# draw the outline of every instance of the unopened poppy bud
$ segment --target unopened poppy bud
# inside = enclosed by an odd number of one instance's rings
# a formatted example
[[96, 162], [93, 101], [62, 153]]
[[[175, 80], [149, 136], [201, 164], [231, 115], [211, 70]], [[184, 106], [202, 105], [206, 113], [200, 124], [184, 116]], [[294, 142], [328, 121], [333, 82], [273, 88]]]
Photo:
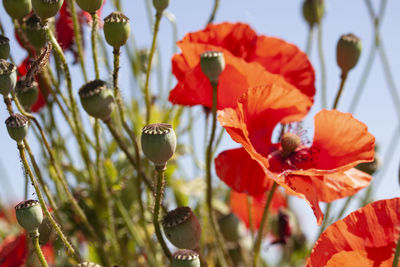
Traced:
[[160, 123], [150, 124], [146, 126], [142, 129], [141, 142], [143, 152], [146, 157], [155, 164], [156, 168], [160, 168], [161, 169], [165, 168], [167, 161], [172, 157], [175, 152], [176, 146], [176, 136], [174, 130], [170, 124]]
[[84, 262], [77, 264], [76, 267], [102, 267], [101, 265], [91, 262]]
[[370, 175], [372, 175], [379, 169], [382, 164], [382, 160], [377, 153], [375, 153], [374, 160], [371, 162], [366, 162], [358, 164], [355, 168], [366, 173]]
[[43, 215], [42, 210], [39, 204], [39, 201], [35, 200], [27, 200], [20, 203], [15, 207], [17, 220], [21, 227], [23, 227], [29, 234], [33, 234], [38, 235], [38, 228], [41, 223], [42, 223], [43, 219]]
[[351, 34], [342, 35], [339, 40], [337, 44], [336, 57], [338, 66], [342, 69], [342, 73], [346, 73], [354, 67], [357, 63], [359, 59], [362, 49], [362, 44], [360, 39], [354, 34], [350, 33]]
[[294, 152], [295, 151], [297, 147], [301, 145], [301, 140], [299, 136], [293, 133], [288, 132], [284, 134], [281, 140], [282, 154], [283, 156], [287, 156]]
[[246, 231], [245, 227], [235, 214], [231, 213], [230, 213], [218, 219], [218, 223], [225, 240], [233, 242], [237, 242], [240, 238], [244, 236]]
[[104, 0], [76, 0], [76, 1], [78, 5], [82, 10], [87, 12], [90, 13], [94, 13], [101, 8], [102, 5]]
[[175, 267], [200, 267], [200, 263], [199, 254], [191, 250], [182, 249], [175, 252], [172, 256], [172, 266]]
[[174, 210], [170, 211], [164, 218], [162, 223], [165, 235], [172, 244], [178, 248], [183, 249], [189, 249], [193, 250], [198, 249], [199, 245], [200, 238], [201, 232], [201, 227], [199, 222], [197, 218], [193, 212], [190, 207], [179, 207]]
[[79, 93], [81, 103], [84, 109], [90, 116], [106, 121], [110, 119], [113, 110], [114, 104], [114, 99], [112, 91], [108, 88], [106, 83], [104, 81], [97, 79], [99, 80], [94, 80], [87, 83], [80, 88]]
[[47, 42], [46, 28], [48, 27], [47, 25], [43, 26], [40, 21], [40, 19], [37, 15], [33, 13], [28, 19], [26, 22], [25, 32], [28, 40], [31, 45], [37, 50], [39, 50], [44, 47]]
[[124, 15], [123, 13], [119, 12], [114, 12], [107, 16], [104, 20], [104, 26], [103, 26], [105, 38], [108, 44], [114, 47], [114, 48], [118, 48], [122, 46], [127, 42], [130, 32], [129, 18]]
[[324, 14], [325, 9], [324, 4], [324, 0], [305, 0], [303, 4], [303, 16], [304, 18], [308, 23], [311, 27], [315, 24], [319, 24], [321, 21]]
[[225, 62], [223, 53], [218, 51], [207, 51], [203, 53], [202, 53], [200, 57], [200, 64], [202, 71], [207, 77], [212, 85], [216, 85], [218, 82], [219, 77], [222, 72], [225, 68]]
[[168, 7], [170, 0], [153, 0], [153, 5], [158, 13], [161, 13]]
[[25, 85], [25, 81], [22, 77], [17, 83], [15, 88], [15, 92], [19, 102], [26, 110], [30, 110], [33, 104], [36, 103], [38, 96], [38, 85], [35, 81], [29, 85]]
[[272, 220], [272, 227], [273, 233], [277, 236], [276, 240], [271, 243], [273, 244], [286, 244], [292, 234], [292, 226], [290, 220], [291, 217], [290, 214], [282, 209], [280, 209], [277, 217]]
[[60, 10], [64, 0], [32, 0], [32, 6], [34, 11], [40, 18], [43, 22], [49, 18], [54, 17], [58, 12]]
[[14, 64], [10, 63], [4, 59], [0, 59], [0, 93], [4, 96], [8, 96], [9, 92], [14, 89], [16, 84], [16, 67]]
[[25, 117], [19, 114], [12, 114], [11, 116], [6, 119], [5, 123], [10, 137], [18, 143], [22, 142], [25, 137], [26, 137], [28, 130], [28, 119]]
[[15, 19], [20, 20], [24, 17], [31, 12], [32, 9], [31, 0], [3, 0], [3, 4], [6, 11], [8, 13], [11, 18]]
[[0, 35], [0, 59], [7, 59], [9, 57], [10, 53], [10, 49], [9, 38], [6, 37], [2, 35]]

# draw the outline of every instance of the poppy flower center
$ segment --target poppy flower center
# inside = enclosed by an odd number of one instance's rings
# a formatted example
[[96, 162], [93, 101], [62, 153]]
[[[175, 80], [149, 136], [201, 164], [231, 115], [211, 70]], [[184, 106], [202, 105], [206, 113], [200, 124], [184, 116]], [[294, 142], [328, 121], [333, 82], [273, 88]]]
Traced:
[[281, 139], [282, 156], [285, 157], [287, 157], [295, 151], [297, 147], [298, 147], [301, 145], [301, 141], [300, 137], [296, 134], [288, 132], [289, 133], [285, 133]]

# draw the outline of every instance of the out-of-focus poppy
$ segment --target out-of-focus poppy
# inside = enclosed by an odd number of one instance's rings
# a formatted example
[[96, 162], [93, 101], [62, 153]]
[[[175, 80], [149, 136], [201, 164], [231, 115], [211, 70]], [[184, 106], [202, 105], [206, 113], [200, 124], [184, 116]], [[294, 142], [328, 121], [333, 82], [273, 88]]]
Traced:
[[[249, 208], [247, 204], [247, 199], [248, 195], [244, 193], [239, 193], [233, 190], [232, 190], [230, 194], [230, 206], [232, 211], [239, 219], [243, 221], [248, 228], [250, 227], [249, 214]], [[252, 220], [254, 229], [258, 229], [260, 225], [262, 216], [266, 202], [268, 192], [262, 195], [254, 196], [250, 196]], [[271, 202], [269, 212], [272, 214], [278, 214], [279, 208], [287, 207], [287, 203], [285, 198], [281, 192], [277, 190], [274, 195]]]
[[367, 267], [376, 267], [374, 266], [387, 267], [392, 266], [395, 247], [400, 234], [400, 198], [389, 199], [377, 201], [370, 204], [353, 212], [343, 219], [336, 222], [328, 227], [319, 238], [315, 245], [307, 262], [307, 267], [317, 267], [321, 266], [334, 267], [348, 267], [356, 265]]
[[191, 106], [200, 105], [211, 107], [212, 97], [212, 89], [206, 77], [201, 71], [199, 64], [201, 54], [208, 50], [216, 50], [224, 53], [226, 67], [219, 78], [218, 99], [218, 109], [235, 106], [237, 98], [249, 88], [263, 84], [261, 77], [276, 75], [283, 77], [285, 81], [297, 88], [312, 101], [315, 93], [315, 76], [314, 71], [306, 55], [295, 46], [277, 38], [262, 36], [257, 35], [247, 24], [237, 23], [224, 23], [207, 26], [204, 30], [188, 34], [177, 44], [183, 53], [174, 55], [172, 62], [173, 72], [179, 82], [170, 93], [169, 99], [172, 103]]
[[[265, 173], [264, 178], [251, 179], [254, 177], [235, 175], [221, 175], [220, 178], [231, 187], [240, 192], [246, 192], [250, 194], [258, 194], [265, 186], [265, 178], [271, 178], [291, 193], [305, 199], [313, 210], [319, 224], [322, 222], [323, 215], [317, 202], [322, 201], [329, 202], [355, 193], [369, 184], [371, 177], [352, 168], [362, 162], [372, 161], [374, 156], [374, 138], [368, 131], [367, 127], [351, 115], [334, 110], [322, 110], [315, 117], [315, 134], [311, 146], [306, 145], [295, 133], [287, 135], [290, 139], [286, 140], [284, 134], [281, 143], [272, 143], [271, 139], [273, 130], [278, 123], [283, 121], [288, 122], [293, 121], [304, 115], [307, 110], [307, 106], [298, 95], [302, 95], [299, 91], [284, 89], [278, 90], [273, 87], [277, 85], [272, 83], [264, 86], [249, 89], [239, 100], [236, 108], [228, 108], [218, 112], [218, 120], [235, 142], [241, 143], [252, 159], [258, 162]], [[218, 163], [218, 157], [215, 165], [220, 168], [228, 168], [237, 160], [232, 152], [223, 154], [224, 164]], [[242, 179], [252, 180], [246, 182], [238, 181]], [[241, 162], [249, 162], [241, 157]], [[220, 174], [227, 171], [216, 170]]]

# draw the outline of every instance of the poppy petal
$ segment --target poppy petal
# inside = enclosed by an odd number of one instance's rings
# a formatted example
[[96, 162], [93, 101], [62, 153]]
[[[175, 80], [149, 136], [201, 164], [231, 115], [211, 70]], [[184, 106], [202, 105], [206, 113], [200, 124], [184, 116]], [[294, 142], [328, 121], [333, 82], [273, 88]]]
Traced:
[[[339, 258], [336, 254], [344, 252], [354, 252], [344, 255], [350, 262], [355, 263], [361, 257], [372, 261], [372, 264], [362, 265], [367, 267], [380, 266], [388, 266], [387, 263], [393, 262], [393, 254], [399, 235], [400, 230], [398, 226], [400, 225], [400, 198], [376, 201], [352, 213], [343, 219], [336, 222], [327, 228], [322, 234], [316, 243], [307, 262], [307, 267], [326, 266], [331, 259], [331, 266], [336, 266], [334, 260]], [[350, 255], [354, 256], [353, 260]]]
[[273, 181], [267, 177], [259, 164], [253, 160], [244, 148], [237, 148], [239, 149], [226, 150], [219, 154], [215, 161], [215, 165], [217, 176], [229, 186], [229, 187], [238, 192], [244, 192], [254, 196], [262, 194], [272, 186]]

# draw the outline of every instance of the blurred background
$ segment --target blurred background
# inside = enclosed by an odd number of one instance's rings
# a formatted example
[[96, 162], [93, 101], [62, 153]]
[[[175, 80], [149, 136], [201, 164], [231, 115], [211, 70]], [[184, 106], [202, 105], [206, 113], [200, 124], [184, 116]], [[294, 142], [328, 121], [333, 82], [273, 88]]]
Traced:
[[[332, 106], [340, 81], [340, 71], [336, 64], [336, 42], [342, 34], [353, 33], [362, 39], [363, 47], [359, 63], [349, 74], [338, 109], [345, 112], [351, 111], [356, 118], [367, 124], [371, 133], [375, 135], [379, 149], [378, 154], [382, 160], [382, 166], [374, 176], [373, 187], [373, 199], [393, 198], [400, 195], [398, 173], [400, 155], [397, 151], [400, 127], [400, 103], [398, 86], [400, 86], [400, 36], [399, 32], [400, 18], [400, 1], [392, 0], [372, 1], [374, 14], [381, 17], [379, 27], [375, 29], [376, 21], [371, 16], [371, 11], [363, 0], [336, 0], [326, 2], [326, 11], [322, 23], [321, 39], [319, 41], [317, 29], [314, 30], [309, 57], [316, 71], [316, 89], [315, 104], [306, 120], [305, 127], [312, 141], [313, 116], [321, 109], [321, 65], [319, 53], [323, 52], [325, 63], [328, 107]], [[279, 37], [305, 50], [308, 38], [309, 28], [302, 15], [302, 0], [266, 1], [262, 0], [243, 1], [239, 0], [221, 0], [216, 16], [215, 22], [246, 22], [260, 34]], [[176, 39], [181, 39], [186, 33], [199, 30], [205, 27], [214, 4], [214, 0], [171, 0], [166, 17], [162, 19], [158, 42], [160, 58], [156, 64], [161, 64], [163, 72], [153, 75], [152, 92], [165, 100], [176, 82], [171, 77], [171, 58], [173, 53], [178, 51], [174, 44]], [[15, 142], [8, 137], [6, 126], [0, 128], [0, 198], [2, 202], [14, 205], [23, 199], [25, 179]], [[125, 14], [131, 19], [132, 36], [129, 45], [135, 45], [139, 48], [148, 48], [151, 44], [153, 12], [149, 7], [150, 1], [142, 0], [121, 0]], [[309, 206], [303, 201], [292, 199], [291, 205], [299, 216], [300, 224], [312, 242], [317, 232], [316, 220]], [[126, 55], [121, 58], [120, 84], [125, 100], [141, 93], [131, 74]], [[10, 19], [1, 5], [0, 12], [0, 20], [11, 43], [13, 58], [18, 65], [27, 56], [16, 42]], [[204, 143], [204, 115], [193, 125], [199, 129], [194, 151], [203, 159]], [[94, 77], [90, 48], [90, 32], [88, 26], [84, 26], [84, 32], [88, 77]], [[77, 63], [72, 71], [75, 93], [83, 84], [83, 79]], [[218, 150], [238, 147], [226, 134]], [[198, 174], [196, 167], [190, 165], [182, 173], [189, 179], [195, 178]], [[111, 0], [107, 0], [102, 15], [102, 19], [115, 9]], [[361, 199], [365, 193], [365, 189], [357, 194], [347, 213], [359, 206], [357, 199]], [[0, 120], [4, 121], [8, 116], [5, 107], [0, 109]], [[380, 49], [372, 49], [376, 44], [376, 34], [379, 30]], [[110, 80], [107, 70], [103, 69], [101, 73], [101, 79]], [[356, 104], [354, 98], [359, 88], [363, 89]], [[196, 107], [193, 114], [202, 114], [202, 108]], [[39, 154], [40, 146], [36, 143], [33, 148]], [[68, 53], [69, 64], [74, 60], [72, 54]], [[366, 74], [366, 66], [371, 64], [370, 72]], [[318, 48], [318, 41], [322, 42], [322, 52]], [[107, 47], [111, 59], [111, 48]], [[162, 83], [157, 82], [161, 76]], [[31, 187], [30, 194], [34, 191]]]

